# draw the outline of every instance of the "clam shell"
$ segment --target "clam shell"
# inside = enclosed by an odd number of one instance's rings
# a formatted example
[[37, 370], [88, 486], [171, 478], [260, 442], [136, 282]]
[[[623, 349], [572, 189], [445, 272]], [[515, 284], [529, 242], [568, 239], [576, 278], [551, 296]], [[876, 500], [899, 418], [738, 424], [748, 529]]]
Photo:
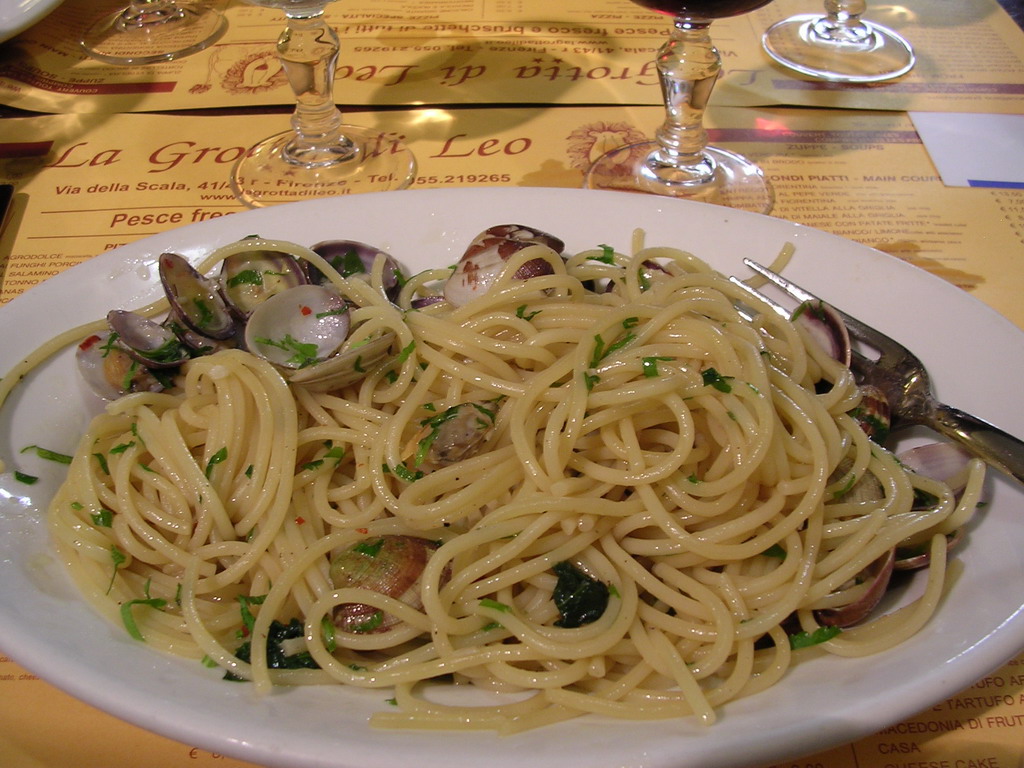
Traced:
[[269, 249], [262, 240], [254, 240], [250, 249], [238, 250], [229, 254], [222, 260], [219, 281], [222, 293], [232, 311], [240, 318], [248, 318], [256, 308], [270, 297], [286, 290], [309, 282], [303, 265], [290, 253]]
[[[515, 253], [527, 247], [542, 245], [561, 255], [565, 245], [560, 239], [539, 230], [521, 225], [510, 224], [492, 227], [481, 233], [470, 243], [444, 287], [444, 297], [454, 306], [461, 306], [476, 297], [484, 294], [503, 271], [506, 263]], [[516, 279], [525, 279], [553, 272], [550, 264], [542, 258], [528, 260], [512, 275]]]
[[189, 359], [190, 355], [187, 348], [173, 331], [163, 325], [136, 313], [123, 310], [111, 310], [107, 316], [108, 325], [113, 333], [117, 334], [118, 344], [130, 355], [148, 368], [172, 368], [180, 365]]
[[338, 350], [348, 335], [350, 324], [348, 308], [343, 299], [329, 287], [308, 284], [291, 288], [268, 298], [251, 313], [245, 329], [245, 344], [249, 351], [288, 371], [311, 366], [328, 358]]
[[[330, 577], [335, 588], [357, 587], [367, 589], [399, 600], [417, 609], [423, 608], [420, 593], [421, 576], [429, 558], [438, 547], [437, 543], [418, 537], [403, 535], [384, 535], [361, 542], [335, 557], [330, 564]], [[345, 632], [364, 633], [382, 633], [399, 623], [395, 617], [366, 604], [351, 603], [340, 605], [335, 609], [334, 620], [337, 627]]]
[[313, 392], [324, 392], [343, 389], [363, 379], [383, 362], [391, 357], [391, 349], [397, 338], [393, 332], [388, 331], [379, 336], [344, 347], [334, 355], [322, 362], [296, 370], [288, 375], [289, 383], [300, 385]]
[[198, 273], [185, 258], [173, 253], [163, 253], [158, 260], [160, 278], [174, 315], [179, 321], [195, 332], [214, 339], [226, 339], [233, 335], [236, 329], [235, 322], [215, 283]]

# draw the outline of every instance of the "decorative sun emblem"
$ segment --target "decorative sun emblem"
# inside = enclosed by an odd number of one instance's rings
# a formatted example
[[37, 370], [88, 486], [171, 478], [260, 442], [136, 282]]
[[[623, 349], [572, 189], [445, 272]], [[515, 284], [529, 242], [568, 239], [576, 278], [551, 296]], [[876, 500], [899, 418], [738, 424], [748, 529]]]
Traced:
[[[606, 153], [619, 147], [640, 142], [646, 139], [645, 135], [627, 122], [609, 122], [599, 121], [576, 128], [568, 137], [568, 147], [567, 151], [571, 167], [586, 171], [594, 161]], [[622, 175], [628, 175], [633, 153], [623, 153], [621, 160]]]

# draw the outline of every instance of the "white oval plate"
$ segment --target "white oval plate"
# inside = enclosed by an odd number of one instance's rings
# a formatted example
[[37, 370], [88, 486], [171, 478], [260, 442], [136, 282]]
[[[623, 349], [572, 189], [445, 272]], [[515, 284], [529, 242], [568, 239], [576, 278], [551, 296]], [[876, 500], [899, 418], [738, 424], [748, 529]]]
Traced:
[[41, 20], [59, 6], [64, 0], [9, 0], [0, 4], [0, 43], [18, 34]]
[[[369, 712], [387, 707], [388, 692], [329, 687], [281, 690], [259, 700], [247, 685], [223, 682], [217, 672], [155, 652], [92, 614], [51, 554], [41, 517], [62, 470], [19, 450], [33, 444], [70, 451], [85, 422], [70, 349], [25, 381], [0, 415], [0, 453], [9, 466], [0, 480], [0, 648], [29, 670], [100, 709], [173, 739], [262, 765], [292, 768], [364, 768], [379, 765], [411, 765], [423, 768], [552, 768], [632, 765], [648, 768], [721, 768], [779, 761], [860, 738], [913, 715], [964, 688], [1008, 660], [1024, 646], [1024, 578], [1024, 492], [993, 472], [991, 503], [957, 553], [965, 569], [936, 616], [919, 635], [893, 651], [862, 659], [819, 658], [797, 667], [765, 694], [725, 706], [716, 725], [705, 728], [689, 720], [626, 724], [589, 717], [501, 740], [489, 733], [382, 732], [366, 726]], [[108, 252], [42, 284], [0, 309], [0, 370], [6, 371], [15, 361], [57, 332], [104, 315], [109, 308], [137, 306], [158, 295], [155, 260], [167, 249], [197, 260], [215, 246], [252, 234], [310, 244], [326, 238], [357, 239], [382, 247], [413, 269], [454, 263], [475, 234], [496, 223], [528, 223], [564, 238], [570, 251], [607, 243], [627, 252], [636, 226], [648, 231], [648, 243], [678, 246], [692, 251], [724, 272], [745, 276], [741, 256], [767, 261], [787, 242], [796, 243], [797, 255], [785, 272], [799, 283], [909, 344], [930, 366], [941, 398], [1018, 434], [1024, 434], [1019, 384], [1024, 363], [1024, 334], [999, 315], [951, 285], [881, 253], [828, 234], [772, 218], [650, 196], [563, 189], [457, 189], [395, 192], [329, 199], [242, 213], [169, 232]], [[43, 479], [30, 487], [12, 479], [15, 468]]]

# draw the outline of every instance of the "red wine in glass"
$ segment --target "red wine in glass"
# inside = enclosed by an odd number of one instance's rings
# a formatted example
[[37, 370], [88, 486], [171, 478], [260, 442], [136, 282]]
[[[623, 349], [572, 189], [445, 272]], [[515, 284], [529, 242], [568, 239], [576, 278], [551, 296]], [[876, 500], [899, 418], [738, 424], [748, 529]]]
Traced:
[[666, 118], [653, 140], [617, 147], [598, 158], [586, 173], [584, 187], [640, 192], [697, 200], [760, 213], [769, 213], [775, 201], [772, 188], [759, 167], [744, 156], [718, 147], [709, 146], [703, 124], [703, 115], [716, 80], [722, 68], [720, 54], [711, 42], [709, 27], [714, 19], [743, 14], [767, 4], [771, 0], [633, 0], [636, 4], [674, 18], [669, 40], [660, 48], [656, 59], [666, 110]]

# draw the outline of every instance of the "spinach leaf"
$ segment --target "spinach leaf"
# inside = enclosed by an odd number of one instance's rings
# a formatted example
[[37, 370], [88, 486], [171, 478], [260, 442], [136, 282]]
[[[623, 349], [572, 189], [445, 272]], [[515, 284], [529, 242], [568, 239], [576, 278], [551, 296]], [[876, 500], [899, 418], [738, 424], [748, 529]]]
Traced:
[[570, 563], [563, 561], [554, 565], [553, 569], [558, 578], [552, 597], [561, 615], [560, 619], [555, 622], [556, 627], [575, 628], [592, 622], [601, 617], [607, 606], [609, 598], [609, 589], [606, 584], [588, 576]]

